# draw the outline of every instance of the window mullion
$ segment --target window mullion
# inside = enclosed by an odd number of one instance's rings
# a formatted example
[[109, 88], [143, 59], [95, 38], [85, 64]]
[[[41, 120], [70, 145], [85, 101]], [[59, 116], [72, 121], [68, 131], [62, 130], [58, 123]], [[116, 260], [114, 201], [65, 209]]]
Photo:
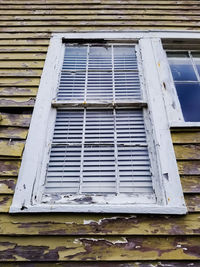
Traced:
[[85, 82], [84, 97], [84, 103], [86, 103], [87, 97], [87, 93], [88, 79], [88, 72], [89, 58], [89, 51], [90, 47], [88, 44], [87, 48], [87, 52], [86, 67]]
[[114, 69], [114, 48], [112, 44], [111, 48], [112, 58], [112, 80], [113, 94], [113, 103], [115, 103], [115, 84]]
[[86, 121], [86, 109], [84, 109], [83, 120], [83, 130], [82, 135], [81, 154], [80, 169], [80, 179], [79, 190], [79, 194], [83, 193], [82, 192], [83, 186], [83, 171], [84, 165], [83, 167], [84, 163], [84, 151], [85, 137]]
[[119, 177], [118, 162], [118, 155], [117, 140], [117, 131], [116, 127], [117, 129], [116, 120], [116, 110], [114, 107], [113, 111], [114, 123], [114, 149], [115, 165], [115, 169], [116, 185], [116, 193], [119, 194], [120, 192], [120, 184]]
[[195, 63], [192, 55], [191, 51], [188, 51], [190, 59], [192, 63], [193, 68], [197, 78], [198, 82], [200, 82], [200, 77]]

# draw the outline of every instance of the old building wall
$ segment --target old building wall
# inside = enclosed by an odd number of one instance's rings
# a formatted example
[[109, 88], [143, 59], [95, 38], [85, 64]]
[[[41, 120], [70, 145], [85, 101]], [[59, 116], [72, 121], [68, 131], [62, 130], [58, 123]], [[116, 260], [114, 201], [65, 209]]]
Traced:
[[[58, 0], [32, 0], [28, 2], [24, 0], [0, 0], [0, 107], [0, 249], [0, 261], [4, 262], [2, 266], [13, 266], [13, 263], [4, 263], [8, 261], [27, 261], [38, 262], [34, 266], [54, 266], [56, 261], [61, 263], [57, 266], [146, 266], [192, 266], [200, 266], [200, 202], [200, 129], [173, 129], [172, 134], [181, 180], [189, 214], [185, 216], [138, 215], [100, 214], [38, 214], [10, 215], [8, 211], [11, 203], [33, 108], [48, 47], [51, 32], [110, 31], [121, 31], [154, 29], [200, 30], [200, 1], [146, 0], [89, 0], [85, 1], [77, 0], [70, 1]], [[102, 265], [93, 262], [103, 261]], [[29, 266], [25, 263], [19, 266]], [[91, 260], [93, 263], [84, 263]]]

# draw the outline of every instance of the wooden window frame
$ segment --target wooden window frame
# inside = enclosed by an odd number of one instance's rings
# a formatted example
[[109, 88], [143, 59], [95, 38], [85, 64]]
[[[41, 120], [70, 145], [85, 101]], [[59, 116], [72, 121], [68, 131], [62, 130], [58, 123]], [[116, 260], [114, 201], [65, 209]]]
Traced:
[[[104, 33], [65, 33], [53, 34], [48, 51], [36, 101], [30, 127], [24, 152], [18, 180], [13, 201], [10, 210], [11, 213], [44, 212], [93, 212], [126, 213], [185, 214], [187, 211], [185, 204], [178, 171], [170, 132], [169, 121], [170, 110], [166, 106], [167, 101], [164, 101], [163, 89], [164, 83], [161, 83], [163, 73], [166, 74], [163, 70], [163, 61], [160, 61], [161, 51], [163, 51], [160, 37], [167, 38], [177, 38], [177, 33], [173, 32], [169, 33], [161, 32], [156, 32]], [[145, 89], [148, 101], [148, 112], [151, 116], [150, 124], [155, 126], [149, 129], [149, 134], [153, 135], [153, 144], [149, 145], [155, 147], [149, 152], [152, 154], [156, 151], [158, 176], [154, 181], [159, 189], [157, 194], [158, 200], [156, 204], [130, 204], [122, 205], [118, 204], [112, 205], [83, 204], [77, 205], [54, 204], [50, 202], [42, 204], [37, 202], [36, 192], [41, 189], [42, 182], [39, 178], [45, 173], [46, 169], [43, 158], [47, 158], [50, 144], [46, 142], [52, 134], [56, 113], [56, 109], [52, 109], [52, 101], [55, 97], [58, 84], [60, 71], [64, 54], [63, 38], [67, 40], [94, 40], [103, 39], [111, 41], [116, 40], [138, 42], [142, 60], [142, 69], [144, 80], [142, 85]], [[182, 32], [179, 37], [183, 39], [187, 32]], [[198, 34], [193, 33], [192, 38]]]

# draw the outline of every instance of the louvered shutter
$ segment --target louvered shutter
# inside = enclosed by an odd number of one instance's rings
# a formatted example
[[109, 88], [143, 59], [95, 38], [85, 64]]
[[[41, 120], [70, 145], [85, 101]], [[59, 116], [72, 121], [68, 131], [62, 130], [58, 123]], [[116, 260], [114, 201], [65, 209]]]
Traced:
[[[142, 108], [136, 108], [133, 101], [142, 100], [138, 70], [135, 46], [121, 45], [91, 46], [92, 45], [72, 46], [66, 46], [56, 102], [63, 102], [62, 108], [58, 108], [56, 118], [45, 182], [44, 197], [57, 194], [68, 199], [77, 199], [83, 196], [104, 196], [104, 203], [156, 203], [152, 180], [152, 172], [147, 143], [145, 123]], [[107, 103], [111, 106], [116, 102], [121, 103], [120, 108], [108, 108]], [[133, 109], [123, 107], [123, 101], [132, 103]], [[68, 108], [68, 101], [77, 104], [77, 108]], [[83, 103], [90, 102], [90, 108], [78, 106]], [[97, 108], [96, 103], [101, 103], [101, 108]], [[137, 201], [133, 199], [137, 195]]]

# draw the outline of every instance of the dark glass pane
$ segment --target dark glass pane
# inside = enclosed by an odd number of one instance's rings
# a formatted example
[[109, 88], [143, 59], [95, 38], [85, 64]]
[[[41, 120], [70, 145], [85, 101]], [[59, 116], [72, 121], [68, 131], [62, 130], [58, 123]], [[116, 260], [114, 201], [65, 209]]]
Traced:
[[176, 81], [197, 81], [197, 78], [192, 65], [190, 59], [169, 59], [170, 67], [172, 72], [173, 78]]
[[177, 93], [178, 95], [182, 110], [185, 121], [192, 121], [190, 122], [200, 121], [200, 84], [197, 83], [193, 84], [187, 83], [182, 83], [180, 84], [176, 84]]
[[167, 57], [170, 58], [189, 58], [189, 56], [188, 52], [167, 52]]
[[200, 53], [192, 53], [192, 55], [194, 59], [194, 61], [196, 65], [199, 75], [200, 75]]

